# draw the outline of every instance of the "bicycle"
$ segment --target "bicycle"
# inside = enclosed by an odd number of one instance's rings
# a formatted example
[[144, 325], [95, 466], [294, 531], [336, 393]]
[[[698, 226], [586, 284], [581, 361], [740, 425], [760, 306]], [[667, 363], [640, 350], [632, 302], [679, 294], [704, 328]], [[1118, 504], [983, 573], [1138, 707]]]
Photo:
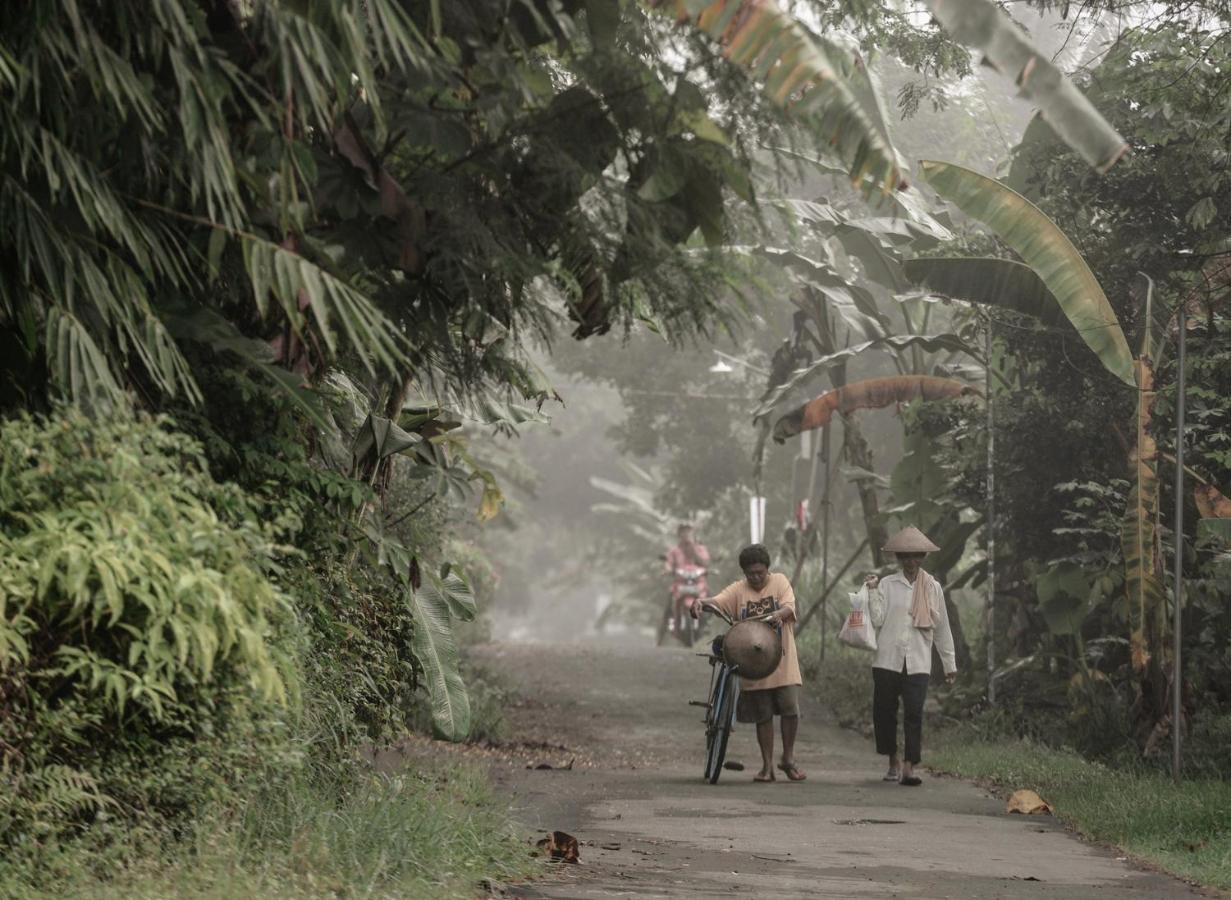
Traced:
[[[738, 666], [728, 665], [721, 651], [722, 637], [716, 637], [711, 643], [709, 652], [696, 654], [708, 659], [711, 667], [710, 687], [707, 701], [689, 701], [689, 705], [703, 707], [706, 711], [705, 717], [706, 751], [703, 777], [709, 784], [716, 784], [722, 771], [730, 733], [732, 729], [739, 690]], [[719, 617], [729, 626], [734, 626], [734, 621], [726, 612], [709, 601], [702, 601], [701, 608]], [[764, 620], [770, 617], [766, 613], [751, 620]]]

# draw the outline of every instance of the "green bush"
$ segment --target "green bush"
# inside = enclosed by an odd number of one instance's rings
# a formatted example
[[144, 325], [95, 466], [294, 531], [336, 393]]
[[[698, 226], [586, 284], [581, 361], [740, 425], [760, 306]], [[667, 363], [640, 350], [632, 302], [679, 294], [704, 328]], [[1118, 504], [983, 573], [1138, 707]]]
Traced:
[[235, 770], [280, 742], [281, 717], [256, 713], [285, 704], [299, 688], [292, 668], [273, 640], [280, 623], [290, 623], [288, 600], [278, 586], [278, 527], [263, 522], [242, 490], [212, 480], [196, 443], [173, 430], [167, 420], [144, 418], [103, 421], [68, 412], [52, 420], [8, 419], [0, 428], [0, 784], [0, 846], [50, 843], [67, 833], [118, 820], [141, 821], [191, 810], [226, 784]]

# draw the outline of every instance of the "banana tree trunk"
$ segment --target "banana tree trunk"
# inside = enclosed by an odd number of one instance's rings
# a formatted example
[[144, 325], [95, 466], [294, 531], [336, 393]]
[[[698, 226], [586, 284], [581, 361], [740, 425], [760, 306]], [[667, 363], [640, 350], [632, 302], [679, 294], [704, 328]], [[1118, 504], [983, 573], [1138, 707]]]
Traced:
[[[888, 540], [887, 531], [881, 517], [875, 483], [871, 478], [858, 478], [855, 482], [859, 495], [873, 566], [880, 567], [880, 550]], [[850, 466], [869, 472], [875, 471], [872, 451], [862, 431], [856, 414], [843, 413], [843, 452]]]

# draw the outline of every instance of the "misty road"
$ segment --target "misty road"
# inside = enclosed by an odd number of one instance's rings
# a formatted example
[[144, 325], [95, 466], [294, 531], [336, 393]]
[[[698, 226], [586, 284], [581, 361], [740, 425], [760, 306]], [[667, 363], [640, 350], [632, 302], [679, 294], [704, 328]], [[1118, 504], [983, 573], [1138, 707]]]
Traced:
[[808, 781], [753, 784], [758, 756], [752, 727], [736, 725], [727, 758], [745, 763], [745, 772], [726, 771], [715, 787], [701, 781], [703, 738], [700, 711], [685, 702], [704, 697], [709, 679], [706, 661], [681, 648], [653, 648], [645, 639], [622, 638], [559, 643], [489, 644], [473, 649], [473, 658], [514, 685], [521, 699], [508, 711], [510, 740], [551, 748], [544, 757], [557, 767], [575, 758], [573, 769], [527, 769], [521, 764], [496, 764], [497, 783], [513, 797], [514, 813], [528, 827], [571, 832], [582, 842], [580, 866], [560, 865], [556, 876], [514, 891], [527, 898], [647, 897], [1016, 898], [1171, 898], [1203, 896], [1176, 879], [1139, 869], [1069, 835], [1053, 818], [1006, 816], [1003, 803], [971, 783], [925, 775], [923, 787], [911, 789], [880, 781], [885, 763], [862, 737], [840, 729], [814, 703], [804, 706], [797, 756]]

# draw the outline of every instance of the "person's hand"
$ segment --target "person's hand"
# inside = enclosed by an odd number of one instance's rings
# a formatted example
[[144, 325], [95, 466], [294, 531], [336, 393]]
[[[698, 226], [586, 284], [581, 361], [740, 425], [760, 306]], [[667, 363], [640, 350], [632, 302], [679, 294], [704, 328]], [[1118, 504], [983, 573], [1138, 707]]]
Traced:
[[879, 582], [879, 578], [875, 574], [871, 574], [866, 576], [864, 584], [870, 591], [876, 588]]
[[945, 674], [945, 680], [947, 684], [951, 685], [955, 683], [957, 678], [958, 672], [954, 671]]
[[695, 603], [688, 606], [688, 610], [690, 617], [695, 620], [700, 620], [702, 610], [700, 603]]

